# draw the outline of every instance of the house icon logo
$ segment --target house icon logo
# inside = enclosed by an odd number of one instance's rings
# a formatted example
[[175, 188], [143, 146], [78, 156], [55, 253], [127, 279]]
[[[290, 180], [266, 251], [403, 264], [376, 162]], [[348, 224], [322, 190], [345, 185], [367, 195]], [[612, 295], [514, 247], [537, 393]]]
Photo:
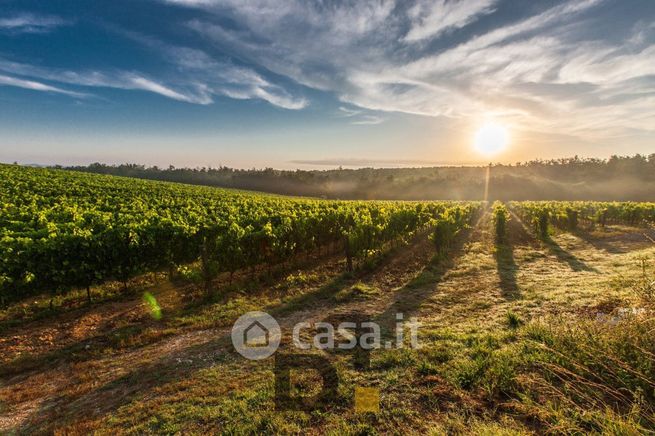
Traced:
[[243, 343], [248, 347], [265, 347], [269, 345], [270, 341], [270, 333], [268, 329], [260, 322], [256, 320], [246, 328], [243, 332]]
[[246, 358], [252, 360], [260, 360], [272, 356], [279, 346], [281, 338], [281, 331], [279, 325], [275, 319], [267, 313], [258, 311], [243, 314], [234, 324], [231, 335], [234, 348], [240, 354]]

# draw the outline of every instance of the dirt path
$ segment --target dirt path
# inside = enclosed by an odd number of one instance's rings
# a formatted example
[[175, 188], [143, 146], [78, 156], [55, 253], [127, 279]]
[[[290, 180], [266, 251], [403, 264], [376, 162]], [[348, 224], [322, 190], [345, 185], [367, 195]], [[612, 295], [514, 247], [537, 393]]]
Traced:
[[[0, 335], [0, 363], [5, 364], [22, 355], [41, 355], [54, 352], [76, 345], [92, 345], [94, 339], [116, 330], [132, 325], [155, 326], [144, 302], [136, 294], [127, 299], [98, 304], [88, 307], [84, 307], [57, 315], [55, 324], [52, 316], [30, 322], [23, 323], [18, 327], [9, 328]], [[184, 286], [176, 286], [167, 281], [147, 289], [156, 295], [158, 303], [164, 308], [179, 305], [180, 296], [184, 293]]]

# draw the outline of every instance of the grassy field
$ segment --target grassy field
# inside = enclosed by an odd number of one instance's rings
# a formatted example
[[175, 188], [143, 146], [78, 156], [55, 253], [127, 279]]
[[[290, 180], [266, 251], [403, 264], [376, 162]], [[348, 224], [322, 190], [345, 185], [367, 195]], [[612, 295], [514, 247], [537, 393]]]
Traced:
[[[208, 300], [199, 284], [181, 279], [170, 283], [163, 273], [133, 279], [126, 294], [118, 283], [94, 287], [95, 302], [87, 304], [85, 292], [68, 294], [51, 309], [45, 296], [13, 303], [0, 313], [0, 433], [175, 433], [196, 434], [221, 432], [231, 434], [278, 433], [341, 434], [411, 433], [432, 434], [473, 433], [478, 434], [585, 433], [638, 434], [655, 429], [654, 401], [655, 375], [655, 323], [652, 316], [655, 274], [655, 232], [649, 229], [615, 226], [571, 233], [557, 233], [545, 242], [535, 239], [516, 215], [510, 219], [507, 239], [500, 244], [496, 239], [489, 210], [459, 238], [447, 257], [438, 257], [426, 235], [419, 235], [407, 245], [394, 248], [352, 273], [344, 273], [342, 255], [310, 256], [295, 270], [281, 270], [252, 279], [247, 275], [237, 277], [231, 286], [217, 281], [220, 292]], [[230, 328], [237, 317], [250, 310], [265, 310], [276, 318], [286, 333], [299, 321], [316, 321], [355, 313], [364, 315], [390, 330], [396, 312], [418, 317], [420, 347], [372, 351], [370, 370], [355, 370], [347, 356], [331, 355], [340, 380], [337, 402], [314, 412], [279, 412], [274, 409], [273, 359], [249, 362], [235, 352], [230, 341]], [[353, 406], [354, 391], [361, 387], [375, 387], [380, 395], [379, 412], [358, 413]], [[310, 371], [292, 374], [296, 389], [310, 392], [321, 381]], [[147, 292], [154, 296], [161, 311], [161, 318], [142, 296]], [[281, 348], [290, 348], [289, 338], [284, 337]]]

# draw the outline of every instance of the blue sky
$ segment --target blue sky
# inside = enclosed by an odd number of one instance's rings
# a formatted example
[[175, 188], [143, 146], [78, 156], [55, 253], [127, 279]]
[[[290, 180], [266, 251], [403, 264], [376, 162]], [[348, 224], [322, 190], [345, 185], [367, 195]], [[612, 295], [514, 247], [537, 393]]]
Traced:
[[339, 164], [359, 166], [428, 165], [435, 163], [478, 163], [491, 159], [474, 152], [471, 142], [481, 125], [491, 122], [504, 126], [511, 136], [508, 148], [490, 160], [511, 162], [539, 157], [594, 156], [655, 152], [655, 0], [546, 0], [533, 2], [520, 0], [386, 0], [316, 1], [212, 0], [0, 1], [0, 161], [34, 163], [136, 162], [163, 165], [310, 168], [332, 167]]

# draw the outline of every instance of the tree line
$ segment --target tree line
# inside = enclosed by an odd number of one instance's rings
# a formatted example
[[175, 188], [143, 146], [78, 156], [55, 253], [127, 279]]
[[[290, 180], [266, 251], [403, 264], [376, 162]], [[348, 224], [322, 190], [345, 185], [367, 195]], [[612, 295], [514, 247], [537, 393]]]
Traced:
[[[283, 194], [335, 199], [442, 200], [483, 200], [488, 166], [377, 169], [371, 168], [302, 171], [286, 171], [269, 168], [261, 169], [236, 169], [223, 166], [216, 167], [183, 168], [148, 166], [135, 164], [109, 165], [96, 163], [86, 166], [69, 167], [70, 170], [191, 184], [251, 190]], [[613, 156], [608, 159], [588, 159], [576, 157], [563, 159], [537, 160], [509, 165], [490, 164], [489, 192], [492, 200], [546, 200], [655, 201], [655, 154], [638, 156]]]

